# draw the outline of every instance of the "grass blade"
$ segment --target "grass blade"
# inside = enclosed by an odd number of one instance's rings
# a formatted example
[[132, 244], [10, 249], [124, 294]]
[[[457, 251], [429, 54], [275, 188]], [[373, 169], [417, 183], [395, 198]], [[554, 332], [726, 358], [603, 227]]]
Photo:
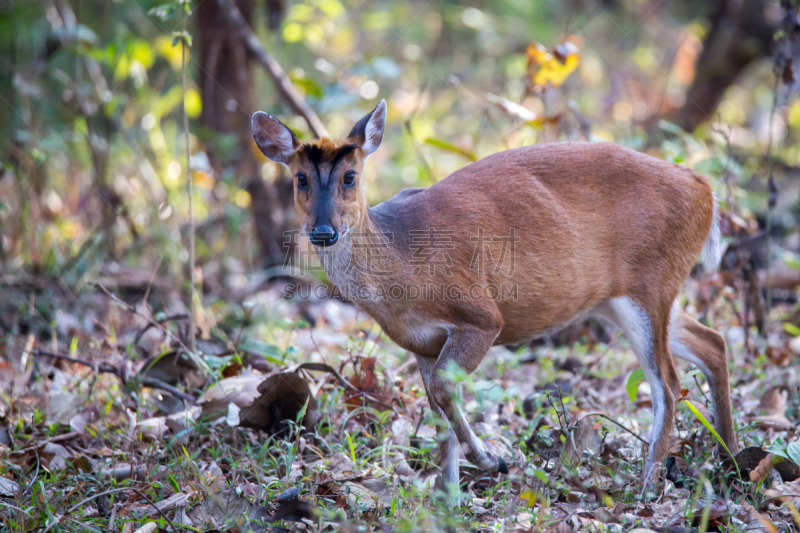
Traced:
[[696, 407], [688, 400], [684, 398], [684, 401], [693, 413], [706, 428], [723, 447], [728, 453], [736, 469], [738, 475], [741, 481], [744, 482], [739, 468], [734, 456], [730, 450], [712, 425]]

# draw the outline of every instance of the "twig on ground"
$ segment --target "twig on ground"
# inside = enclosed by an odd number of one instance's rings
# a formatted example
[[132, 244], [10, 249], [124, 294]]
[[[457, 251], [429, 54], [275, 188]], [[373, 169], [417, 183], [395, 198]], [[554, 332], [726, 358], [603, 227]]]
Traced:
[[627, 428], [619, 422], [618, 422], [610, 416], [604, 413], [600, 412], [591, 412], [593, 413], [588, 413], [581, 417], [578, 421], [582, 420], [591, 416], [599, 416], [605, 418], [633, 436], [641, 442], [649, 447], [650, 443], [642, 438], [638, 434]]
[[233, 1], [229, 0], [217, 0], [222, 12], [228, 23], [238, 35], [250, 53], [269, 75], [278, 91], [283, 98], [296, 113], [302, 116], [316, 137], [329, 137], [329, 134], [319, 118], [292, 84], [286, 73], [279, 63], [264, 48]]
[[152, 507], [156, 509], [161, 516], [167, 521], [174, 531], [179, 531], [164, 511], [155, 504], [148, 496], [138, 489], [134, 488], [130, 488], [140, 496], [146, 500]]
[[105, 362], [94, 363], [86, 360], [46, 350], [37, 349], [30, 352], [35, 356], [44, 356], [67, 361], [78, 364], [90, 367], [97, 373], [110, 373], [122, 378], [124, 378], [120, 369]]
[[568, 415], [563, 402], [563, 394], [560, 385], [557, 388], [558, 396], [561, 405], [561, 409], [560, 411], [553, 401], [550, 390], [545, 391], [546, 398], [557, 414], [557, 419], [559, 423], [561, 432], [565, 435], [567, 435], [570, 424]]
[[32, 452], [33, 451], [36, 457], [36, 468], [34, 473], [31, 477], [29, 482], [25, 488], [20, 494], [26, 494], [31, 487], [36, 483], [38, 477], [41, 464], [41, 457], [39, 456], [38, 449], [37, 445], [34, 445]]
[[58, 517], [43, 530], [42, 533], [47, 533], [54, 525], [58, 524], [60, 520], [63, 516], [67, 516], [73, 512], [78, 509], [83, 505], [101, 496], [118, 492], [128, 490], [135, 490], [128, 487], [120, 487], [101, 492], [86, 498], [77, 504], [68, 509], [62, 516]]
[[706, 403], [707, 406], [712, 404], [711, 403], [709, 399], [703, 390], [697, 378], [696, 374], [693, 378]]
[[378, 341], [380, 340], [383, 332], [382, 329], [379, 329], [375, 340], [369, 354], [366, 354], [368, 358], [372, 356], [372, 354], [377, 346]]
[[356, 387], [342, 376], [339, 372], [329, 365], [322, 363], [303, 363], [296, 368], [296, 370], [311, 370], [328, 372], [335, 376], [342, 386], [349, 389], [355, 393], [355, 395], [360, 395], [374, 403], [375, 403], [389, 410], [393, 407], [381, 401]]
[[8, 503], [2, 500], [0, 500], [0, 504], [15, 510], [23, 513], [32, 518], [34, 517], [27, 511], [18, 507]]
[[[157, 323], [162, 325], [168, 322], [183, 320], [189, 319], [189, 315], [185, 313], [181, 313], [179, 314], [171, 315], [161, 319], [156, 320]], [[146, 332], [153, 327], [153, 324], [148, 322], [143, 328], [138, 331], [133, 343], [135, 345], [137, 345]]]
[[403, 363], [399, 366], [395, 368], [393, 373], [395, 378], [401, 374], [406, 371], [406, 370], [417, 362], [415, 357], [410, 357], [407, 361]]
[[[31, 352], [35, 356], [44, 356], [68, 361], [76, 364], [80, 364], [91, 368], [97, 373], [108, 373], [117, 376], [126, 386], [129, 381], [122, 370], [105, 362], [93, 363], [89, 361], [53, 352], [38, 349]], [[189, 395], [170, 385], [156, 378], [148, 377], [143, 377], [140, 381], [141, 385], [146, 386], [150, 388], [163, 390], [189, 403], [194, 404], [196, 400], [193, 396]]]
[[189, 403], [194, 404], [197, 400], [192, 396], [183, 392], [176, 388], [156, 378], [148, 377], [143, 377], [141, 380], [141, 385], [151, 388], [165, 391]]
[[335, 369], [329, 365], [322, 363], [303, 363], [296, 368], [296, 370], [310, 370], [327, 372], [335, 376], [341, 385], [355, 392], [361, 392], [358, 388], [353, 385]]
[[113, 505], [108, 523], [108, 531], [111, 532], [115, 531], [114, 526], [117, 513], [122, 506], [118, 503]]
[[[20, 454], [35, 450], [39, 447], [48, 443], [57, 442], [74, 439], [80, 435], [74, 431], [70, 431], [70, 432], [52, 437], [40, 440], [34, 444], [20, 449], [13, 450], [12, 454]], [[31, 483], [23, 492], [26, 492], [32, 485]], [[38, 465], [37, 467], [37, 471], [36, 475], [38, 475]], [[38, 460], [38, 452], [37, 454], [37, 462]]]

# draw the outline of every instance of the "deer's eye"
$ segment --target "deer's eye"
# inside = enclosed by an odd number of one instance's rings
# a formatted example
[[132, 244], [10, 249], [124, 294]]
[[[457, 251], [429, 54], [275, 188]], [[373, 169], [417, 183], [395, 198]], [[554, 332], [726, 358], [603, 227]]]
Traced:
[[303, 190], [307, 190], [309, 185], [307, 176], [302, 173], [298, 173], [297, 176], [298, 189]]
[[355, 171], [351, 170], [350, 169], [344, 176], [343, 182], [345, 186], [352, 186], [355, 182], [355, 175], [356, 175]]

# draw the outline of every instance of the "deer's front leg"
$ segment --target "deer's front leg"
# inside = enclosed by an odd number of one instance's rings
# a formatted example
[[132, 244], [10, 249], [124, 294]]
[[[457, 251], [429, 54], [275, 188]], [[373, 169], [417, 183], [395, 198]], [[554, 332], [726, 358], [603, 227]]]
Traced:
[[439, 451], [439, 464], [442, 471], [436, 482], [436, 488], [448, 493], [452, 487], [458, 488], [459, 480], [459, 453], [458, 440], [442, 409], [434, 400], [430, 391], [429, 384], [436, 362], [436, 358], [416, 355], [417, 362], [429, 400], [430, 408], [435, 417], [440, 417], [446, 428], [441, 431], [437, 431], [437, 440]]
[[448, 365], [454, 364], [471, 374], [478, 366], [500, 331], [500, 325], [497, 326], [485, 329], [473, 326], [460, 326], [449, 331], [448, 338], [434, 367], [428, 385], [428, 396], [439, 406], [451, 425], [469, 461], [480, 469], [508, 473], [506, 462], [488, 452], [482, 441], [475, 435], [459, 405], [454, 402], [455, 384], [446, 377]]

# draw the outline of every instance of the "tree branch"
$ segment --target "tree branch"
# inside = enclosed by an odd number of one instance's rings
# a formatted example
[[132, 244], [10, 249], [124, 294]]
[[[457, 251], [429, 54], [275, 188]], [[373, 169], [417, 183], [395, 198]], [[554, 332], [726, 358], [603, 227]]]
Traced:
[[[49, 351], [36, 349], [31, 352], [33, 356], [42, 356], [59, 359], [86, 366], [91, 368], [97, 373], [109, 373], [118, 377], [125, 385], [128, 381], [121, 369], [105, 362], [94, 363], [89, 361]], [[142, 386], [165, 391], [191, 404], [195, 404], [195, 398], [164, 382], [159, 379], [145, 376], [140, 378], [140, 382]]]
[[264, 48], [232, 0], [217, 0], [220, 7], [228, 23], [245, 45], [248, 50], [265, 70], [271, 78], [279, 93], [295, 112], [303, 117], [311, 130], [316, 137], [329, 137], [328, 132], [316, 114], [310, 107], [292, 84], [282, 66]]

